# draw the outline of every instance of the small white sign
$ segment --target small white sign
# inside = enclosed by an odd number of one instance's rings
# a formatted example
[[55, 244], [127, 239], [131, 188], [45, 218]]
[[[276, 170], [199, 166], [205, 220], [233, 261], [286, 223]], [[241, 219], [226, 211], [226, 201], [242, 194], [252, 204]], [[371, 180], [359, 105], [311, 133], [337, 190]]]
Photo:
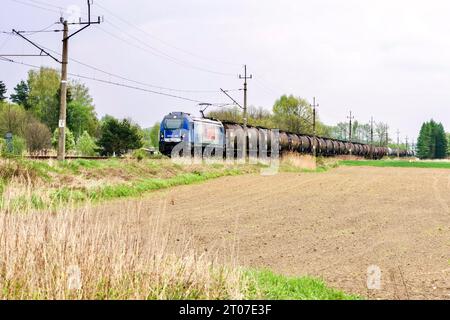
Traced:
[[59, 120], [59, 128], [65, 128], [65, 121], [63, 120]]

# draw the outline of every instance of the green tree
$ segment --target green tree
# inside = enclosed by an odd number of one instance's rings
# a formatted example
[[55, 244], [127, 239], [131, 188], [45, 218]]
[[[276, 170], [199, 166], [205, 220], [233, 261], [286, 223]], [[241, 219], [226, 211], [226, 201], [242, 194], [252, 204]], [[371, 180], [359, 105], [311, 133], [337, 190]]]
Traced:
[[120, 121], [110, 116], [106, 116], [101, 123], [101, 135], [98, 144], [101, 149], [101, 153], [104, 155], [112, 155], [121, 156], [132, 150], [138, 149], [143, 146], [141, 129], [136, 125], [127, 119]]
[[80, 101], [74, 100], [68, 104], [67, 113], [67, 125], [74, 135], [77, 140], [86, 130], [90, 135], [95, 135], [97, 130], [98, 125], [98, 121], [93, 106], [84, 104]]
[[419, 158], [424, 159], [441, 159], [447, 157], [447, 149], [448, 143], [444, 128], [441, 123], [437, 123], [433, 120], [428, 121], [430, 122], [426, 122], [422, 125], [417, 143], [417, 154]]
[[58, 94], [60, 87], [60, 77], [57, 70], [43, 67], [39, 71], [31, 70], [28, 75], [29, 96], [27, 101], [30, 108], [37, 118], [49, 127], [51, 131], [55, 130], [58, 126], [59, 116], [59, 103]]
[[[74, 149], [75, 145], [75, 140], [73, 134], [68, 127], [65, 130], [65, 147], [66, 151], [70, 151]], [[52, 144], [53, 148], [57, 149], [58, 148], [59, 138], [59, 130], [57, 127], [54, 131], [52, 139]]]
[[23, 80], [14, 88], [14, 92], [10, 97], [11, 101], [17, 104], [23, 106], [27, 111], [29, 108], [28, 100], [29, 94], [29, 89], [28, 84], [24, 81]]
[[76, 150], [80, 155], [85, 156], [94, 156], [98, 153], [96, 151], [98, 147], [97, 146], [94, 140], [89, 134], [86, 130], [83, 133], [78, 140], [76, 146]]
[[158, 122], [151, 128], [150, 133], [150, 138], [151, 144], [154, 148], [158, 149], [159, 147], [160, 126], [160, 123]]
[[276, 101], [273, 108], [274, 120], [276, 126], [280, 129], [297, 133], [305, 133], [310, 134], [312, 133], [313, 111], [309, 102], [304, 99], [295, 97], [292, 95], [288, 96], [284, 95]]
[[3, 81], [0, 81], [0, 101], [2, 101], [6, 100], [6, 94], [7, 90], [5, 85]]
[[13, 104], [5, 102], [0, 105], [0, 133], [3, 138], [5, 133], [10, 132], [15, 136], [23, 136], [25, 127], [27, 123], [27, 119], [28, 117], [26, 112], [23, 107]]
[[86, 130], [91, 136], [97, 135], [98, 123], [97, 116], [93, 104], [93, 100], [89, 93], [88, 89], [85, 85], [78, 82], [70, 82], [68, 90], [68, 96], [70, 96], [70, 101], [68, 102], [67, 115], [67, 124], [74, 134], [77, 140]]
[[450, 155], [450, 133], [446, 133], [447, 141], [447, 155]]

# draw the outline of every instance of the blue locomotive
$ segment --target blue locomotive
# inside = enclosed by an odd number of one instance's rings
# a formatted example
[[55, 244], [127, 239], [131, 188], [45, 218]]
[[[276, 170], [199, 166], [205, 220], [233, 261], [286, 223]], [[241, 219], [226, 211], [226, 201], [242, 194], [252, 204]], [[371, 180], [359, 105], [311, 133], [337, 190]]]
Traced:
[[159, 148], [161, 153], [165, 155], [170, 155], [174, 147], [180, 144], [184, 144], [192, 149], [201, 147], [202, 149], [208, 146], [214, 148], [223, 149], [225, 141], [225, 131], [224, 126], [220, 121], [206, 118], [194, 117], [187, 113], [179, 112], [173, 112], [163, 118], [160, 128], [160, 135]]

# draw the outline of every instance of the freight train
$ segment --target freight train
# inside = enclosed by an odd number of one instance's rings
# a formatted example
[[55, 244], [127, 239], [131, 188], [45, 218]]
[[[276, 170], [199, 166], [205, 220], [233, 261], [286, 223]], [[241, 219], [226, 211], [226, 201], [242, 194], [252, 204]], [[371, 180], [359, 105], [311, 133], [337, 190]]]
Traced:
[[[192, 150], [196, 147], [209, 148], [223, 153], [230, 152], [227, 148], [236, 155], [242, 148], [237, 141], [230, 142], [226, 140], [233, 136], [233, 132], [245, 132], [242, 124], [201, 117], [195, 117], [183, 112], [173, 112], [164, 117], [160, 127], [159, 151], [169, 157], [176, 146], [181, 144], [189, 146]], [[376, 159], [380, 159], [386, 156], [397, 156], [397, 149], [372, 146], [368, 144], [347, 141], [303, 134], [294, 133], [280, 130], [278, 136], [278, 147], [280, 153], [289, 152], [296, 152], [304, 154], [311, 154], [315, 151], [317, 155], [326, 156], [351, 155]], [[270, 129], [259, 127], [247, 126], [247, 154], [258, 154], [258, 149], [263, 143], [271, 151]], [[414, 154], [405, 150], [400, 150], [400, 157], [414, 156]], [[266, 137], [264, 141], [258, 141], [262, 137]]]

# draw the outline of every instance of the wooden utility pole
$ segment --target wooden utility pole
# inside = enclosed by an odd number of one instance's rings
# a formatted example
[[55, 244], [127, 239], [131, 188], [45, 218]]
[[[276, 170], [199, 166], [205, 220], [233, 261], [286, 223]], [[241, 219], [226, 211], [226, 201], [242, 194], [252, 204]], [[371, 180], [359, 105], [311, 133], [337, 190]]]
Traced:
[[244, 76], [240, 75], [239, 74], [239, 79], [243, 79], [244, 81], [244, 97], [243, 116], [244, 136], [244, 142], [243, 151], [244, 159], [248, 158], [247, 157], [247, 147], [248, 127], [247, 129], [248, 124], [247, 105], [247, 94], [248, 90], [247, 81], [248, 79], [252, 79], [253, 77], [252, 75], [248, 76], [247, 75], [247, 67], [248, 66], [244, 65]]
[[62, 63], [61, 75], [60, 96], [60, 103], [59, 126], [58, 154], [58, 161], [65, 161], [65, 136], [66, 118], [67, 96], [67, 76], [68, 54], [68, 21], [63, 21], [64, 30], [63, 35]]
[[316, 104], [316, 99], [317, 98], [313, 97], [313, 106], [312, 104], [313, 112], [313, 156], [316, 157], [316, 147], [315, 143], [316, 139], [316, 108], [319, 107], [319, 104]]

